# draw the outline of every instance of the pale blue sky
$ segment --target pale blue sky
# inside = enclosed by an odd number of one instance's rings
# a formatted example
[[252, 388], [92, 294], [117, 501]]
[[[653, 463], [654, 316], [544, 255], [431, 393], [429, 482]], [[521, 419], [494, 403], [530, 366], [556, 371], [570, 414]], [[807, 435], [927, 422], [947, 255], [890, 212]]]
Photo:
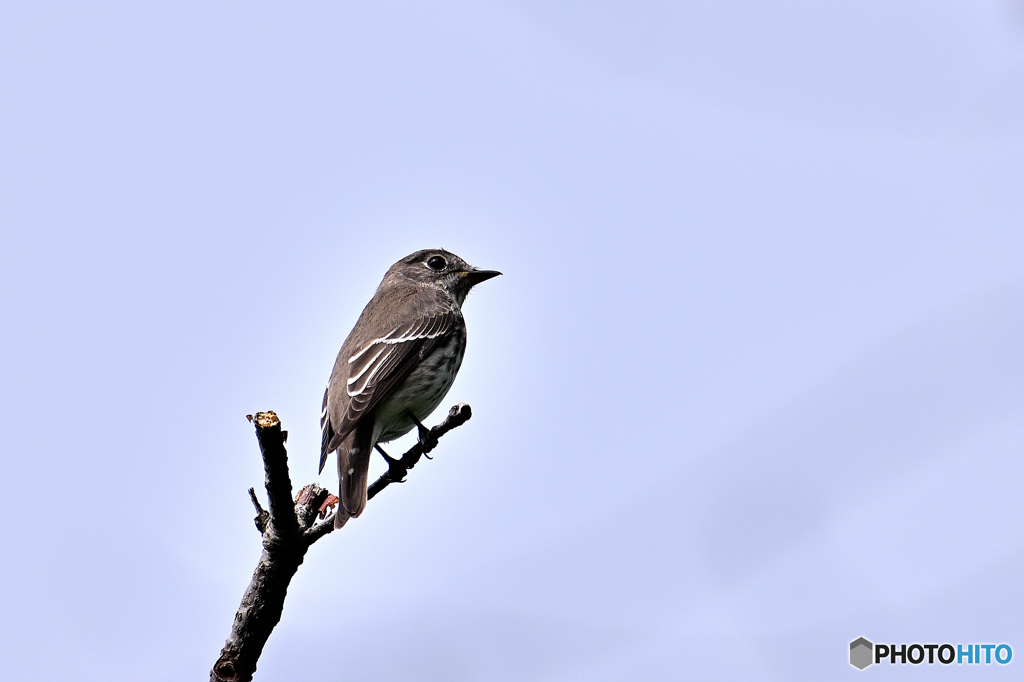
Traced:
[[[0, 664], [9, 680], [205, 679], [260, 553], [246, 489], [263, 481], [257, 446], [244, 414], [274, 408], [287, 428], [295, 484], [316, 480], [320, 399], [337, 349], [390, 263], [416, 249], [443, 245], [477, 266], [504, 271], [468, 299], [469, 353], [445, 405], [469, 401], [476, 415], [400, 486], [371, 501], [365, 515], [311, 549], [259, 666], [257, 680], [294, 680], [297, 668], [335, 679], [471, 681], [783, 680], [908, 675], [897, 667], [858, 672], [846, 663], [848, 643], [861, 635], [878, 642], [1009, 642], [1023, 658], [1024, 342], [1024, 2], [507, 2], [468, 3], [178, 3], [164, 8], [128, 3], [6, 5], [0, 23], [0, 403], [7, 425], [0, 467]], [[945, 675], [1012, 675], [1012, 671], [950, 668]]]

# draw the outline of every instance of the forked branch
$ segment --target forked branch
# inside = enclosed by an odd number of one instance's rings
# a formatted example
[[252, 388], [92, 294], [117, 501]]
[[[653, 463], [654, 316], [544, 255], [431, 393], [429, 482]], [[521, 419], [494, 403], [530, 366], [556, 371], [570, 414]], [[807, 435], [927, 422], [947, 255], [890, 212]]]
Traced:
[[[281, 616], [288, 586], [292, 577], [302, 563], [309, 546], [332, 531], [337, 498], [316, 484], [305, 485], [293, 500], [285, 446], [287, 435], [274, 412], [262, 412], [249, 419], [254, 423], [264, 463], [269, 510], [263, 510], [252, 487], [249, 493], [257, 513], [254, 522], [262, 536], [263, 550], [258, 564], [233, 621], [231, 633], [211, 672], [211, 682], [247, 682], [251, 680], [265, 644]], [[421, 431], [420, 440], [399, 459], [389, 459], [389, 470], [368, 488], [368, 500], [392, 483], [403, 481], [407, 472], [436, 446], [440, 437], [469, 420], [472, 414], [469, 404], [458, 404], [452, 408], [444, 421], [430, 429]]]

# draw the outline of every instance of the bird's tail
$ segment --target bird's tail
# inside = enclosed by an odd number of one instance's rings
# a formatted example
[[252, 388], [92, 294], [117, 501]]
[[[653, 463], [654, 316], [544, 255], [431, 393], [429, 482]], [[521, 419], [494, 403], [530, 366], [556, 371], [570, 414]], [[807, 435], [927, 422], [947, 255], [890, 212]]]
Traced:
[[335, 528], [340, 528], [351, 517], [358, 517], [366, 506], [367, 496], [368, 469], [373, 448], [372, 437], [372, 424], [358, 426], [347, 436], [337, 451], [339, 479], [339, 494], [340, 502], [338, 512], [335, 518]]

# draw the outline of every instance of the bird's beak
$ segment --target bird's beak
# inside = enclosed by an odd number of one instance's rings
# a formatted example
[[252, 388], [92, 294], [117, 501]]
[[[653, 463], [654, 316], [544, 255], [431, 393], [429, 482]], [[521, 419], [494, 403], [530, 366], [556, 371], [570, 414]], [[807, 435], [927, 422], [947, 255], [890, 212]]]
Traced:
[[494, 277], [501, 275], [503, 273], [492, 270], [486, 270], [473, 269], [463, 273], [464, 280], [468, 282], [471, 287]]

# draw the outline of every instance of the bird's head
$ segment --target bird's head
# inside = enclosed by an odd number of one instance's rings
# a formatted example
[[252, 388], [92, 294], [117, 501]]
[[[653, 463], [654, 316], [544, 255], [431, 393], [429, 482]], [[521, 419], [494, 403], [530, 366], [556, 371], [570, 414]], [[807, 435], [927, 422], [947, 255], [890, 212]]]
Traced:
[[470, 265], [456, 255], [442, 249], [428, 249], [416, 252], [397, 262], [389, 271], [388, 276], [395, 274], [416, 282], [443, 289], [461, 306], [472, 287], [502, 273], [492, 270], [481, 270]]

